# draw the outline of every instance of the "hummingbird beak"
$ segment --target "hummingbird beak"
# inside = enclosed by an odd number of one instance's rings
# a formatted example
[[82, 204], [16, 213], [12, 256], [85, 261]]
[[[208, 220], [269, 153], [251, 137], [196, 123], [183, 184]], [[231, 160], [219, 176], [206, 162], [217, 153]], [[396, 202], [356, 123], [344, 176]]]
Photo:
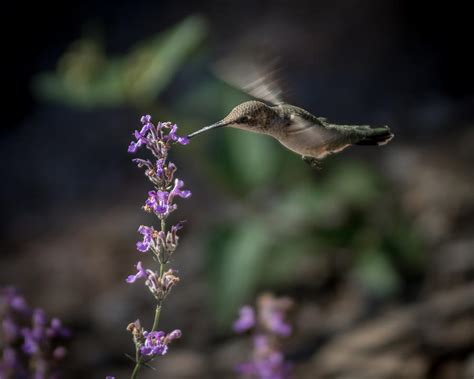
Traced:
[[223, 127], [230, 124], [230, 122], [226, 122], [222, 120], [215, 123], [213, 124], [202, 128], [192, 133], [187, 136], [189, 138], [191, 138], [197, 135], [210, 130], [213, 129]]

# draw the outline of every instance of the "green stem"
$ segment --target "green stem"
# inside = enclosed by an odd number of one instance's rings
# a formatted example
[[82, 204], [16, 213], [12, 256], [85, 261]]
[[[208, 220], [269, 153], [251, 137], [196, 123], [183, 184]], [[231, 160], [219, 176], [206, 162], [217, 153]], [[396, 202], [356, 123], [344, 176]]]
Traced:
[[158, 304], [155, 311], [155, 315], [153, 324], [152, 329], [152, 331], [156, 331], [157, 330], [160, 317], [161, 309], [161, 304]]
[[136, 364], [132, 373], [131, 379], [136, 379], [138, 377], [138, 373], [141, 367], [141, 360], [142, 359], [138, 360]]
[[[136, 355], [136, 363], [133, 371], [131, 377], [131, 379], [135, 379], [139, 377], [138, 376], [141, 366], [142, 362], [142, 358], [140, 357], [139, 356], [139, 351], [137, 346]], [[153, 324], [151, 331], [156, 331], [158, 327], [161, 311], [161, 307], [162, 305], [160, 300], [160, 303], [156, 306], [154, 319]], [[162, 278], [165, 267], [165, 263], [160, 263], [160, 279]], [[161, 223], [161, 229], [164, 233], [165, 232], [166, 224], [164, 220], [162, 218]], [[161, 259], [161, 262], [163, 262], [163, 259]]]

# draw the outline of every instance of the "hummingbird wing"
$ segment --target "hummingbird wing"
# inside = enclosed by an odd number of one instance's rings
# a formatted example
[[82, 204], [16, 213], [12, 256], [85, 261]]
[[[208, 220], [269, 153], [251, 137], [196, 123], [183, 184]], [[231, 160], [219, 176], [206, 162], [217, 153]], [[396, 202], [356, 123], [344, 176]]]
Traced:
[[241, 61], [228, 59], [220, 62], [215, 66], [215, 73], [220, 79], [241, 90], [253, 97], [264, 101], [273, 105], [278, 105], [283, 103], [282, 98], [282, 91], [276, 78], [278, 70], [275, 63], [264, 66], [260, 66], [253, 62]]
[[337, 129], [333, 128], [322, 118], [316, 118], [313, 120], [309, 120], [299, 115], [294, 114], [290, 116], [291, 121], [286, 129], [284, 135], [278, 140], [287, 148], [304, 156], [308, 156], [321, 159], [329, 154], [341, 151], [351, 144]]

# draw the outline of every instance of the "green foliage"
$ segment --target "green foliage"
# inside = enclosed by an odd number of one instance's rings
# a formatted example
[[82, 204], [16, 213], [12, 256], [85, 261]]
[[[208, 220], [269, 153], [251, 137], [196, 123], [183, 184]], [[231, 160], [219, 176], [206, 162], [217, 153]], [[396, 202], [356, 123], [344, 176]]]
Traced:
[[247, 221], [235, 226], [227, 236], [227, 238], [221, 240], [214, 248], [209, 250], [210, 254], [208, 261], [208, 268], [212, 274], [214, 283], [218, 283], [218, 288], [215, 293], [214, 300], [218, 306], [216, 310], [220, 320], [230, 320], [234, 315], [234, 311], [248, 299], [248, 295], [254, 291], [258, 282], [258, 276], [265, 264], [265, 255], [261, 253], [267, 251], [270, 235], [266, 229], [266, 225], [255, 220], [247, 220]]
[[102, 46], [94, 39], [84, 39], [74, 42], [59, 62], [55, 73], [44, 73], [38, 76], [34, 84], [34, 88], [39, 96], [48, 100], [84, 107], [108, 106], [125, 104], [130, 103], [144, 106], [151, 103], [169, 83], [190, 56], [202, 42], [206, 34], [206, 24], [201, 18], [194, 16], [186, 19], [169, 30], [163, 32], [148, 41], [139, 44], [133, 48], [128, 55], [120, 57], [107, 57]]
[[[297, 157], [287, 152], [271, 140], [229, 130], [212, 155], [221, 157], [214, 165], [217, 180], [231, 183], [235, 197], [232, 201], [242, 204], [244, 212], [237, 221], [233, 218], [218, 221], [227, 231], [220, 239], [219, 245], [208, 248], [212, 286], [214, 290], [215, 310], [222, 325], [226, 325], [236, 313], [237, 307], [250, 299], [260, 289], [269, 285], [276, 286], [298, 284], [297, 261], [304, 256], [316, 258], [319, 254], [330, 254], [342, 250], [347, 252], [346, 260], [352, 265], [354, 273], [368, 290], [378, 296], [389, 296], [400, 290], [404, 282], [405, 266], [416, 271], [421, 269], [421, 244], [407, 219], [400, 213], [396, 199], [387, 201], [387, 187], [376, 173], [363, 163], [348, 163], [343, 160], [325, 163], [322, 172], [313, 171]], [[291, 168], [282, 171], [281, 167]]]
[[380, 250], [367, 250], [360, 255], [356, 263], [354, 270], [357, 277], [370, 291], [376, 295], [381, 297], [392, 294], [398, 290], [400, 286], [400, 282], [401, 278], [384, 252]]

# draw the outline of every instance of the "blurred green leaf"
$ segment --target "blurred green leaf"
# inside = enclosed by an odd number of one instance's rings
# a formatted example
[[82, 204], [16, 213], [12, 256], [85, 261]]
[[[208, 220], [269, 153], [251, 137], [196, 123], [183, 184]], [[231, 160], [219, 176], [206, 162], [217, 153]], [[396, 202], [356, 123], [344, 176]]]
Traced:
[[106, 57], [102, 46], [96, 40], [84, 39], [74, 42], [60, 60], [56, 72], [52, 73], [44, 73], [37, 76], [34, 82], [34, 89], [39, 96], [48, 100], [84, 107], [107, 106], [128, 103], [135, 104], [150, 104], [169, 83], [191, 54], [203, 40], [206, 34], [206, 23], [199, 17], [193, 16], [186, 19], [169, 30], [161, 33], [147, 42], [139, 44], [126, 56], [114, 58]]
[[231, 134], [229, 133], [225, 136], [229, 138], [228, 146], [230, 150], [231, 158], [235, 166], [235, 173], [247, 188], [253, 188], [266, 182], [270, 181], [277, 171], [279, 160], [275, 149], [280, 147], [274, 145], [273, 141], [266, 136], [260, 135], [255, 135], [250, 133], [235, 132]]
[[238, 308], [246, 301], [251, 300], [247, 297], [255, 290], [261, 271], [265, 264], [265, 257], [269, 240], [268, 241], [269, 234], [264, 225], [254, 220], [249, 220], [234, 228], [219, 244], [219, 250], [212, 254], [210, 260], [217, 259], [209, 265], [214, 271], [211, 275], [213, 279], [211, 284], [215, 294], [214, 299], [218, 321], [224, 324], [228, 323], [236, 314]]
[[374, 294], [383, 297], [396, 293], [400, 288], [400, 278], [390, 262], [382, 251], [370, 250], [360, 256], [355, 267], [355, 271], [356, 275], [367, 289]]

